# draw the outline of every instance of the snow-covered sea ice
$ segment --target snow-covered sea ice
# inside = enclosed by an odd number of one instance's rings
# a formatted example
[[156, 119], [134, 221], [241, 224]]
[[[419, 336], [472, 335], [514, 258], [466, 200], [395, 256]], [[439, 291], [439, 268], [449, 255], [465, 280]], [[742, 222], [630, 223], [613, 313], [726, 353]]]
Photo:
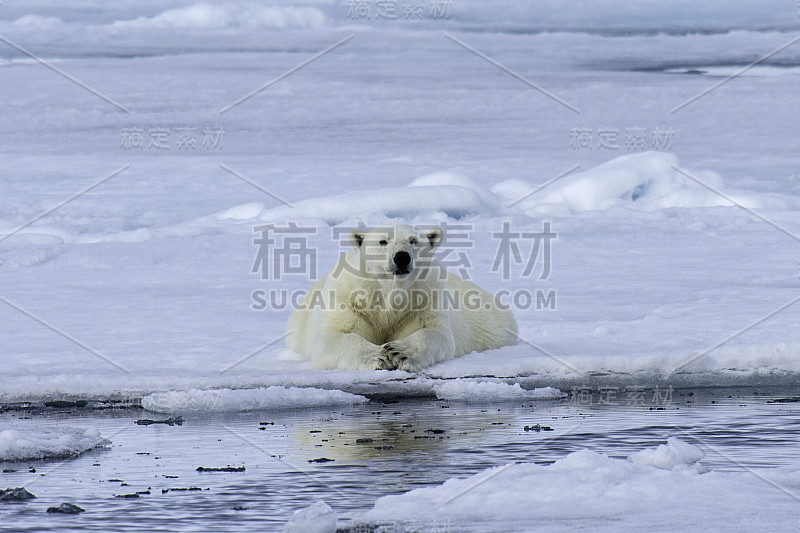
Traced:
[[[0, 506], [0, 530], [159, 529], [162, 514], [175, 529], [333, 530], [352, 526], [489, 531], [797, 529], [798, 461], [795, 418], [800, 374], [800, 275], [800, 155], [795, 112], [800, 104], [800, 21], [794, 1], [632, 3], [615, 0], [587, 3], [456, 0], [449, 2], [242, 1], [44, 2], [0, 2], [0, 490], [27, 486], [36, 499]], [[448, 361], [417, 372], [319, 371], [285, 348], [284, 332], [292, 300], [336, 262], [352, 226], [441, 224], [451, 236], [448, 267], [510, 300], [519, 326], [519, 344]], [[46, 513], [66, 501], [86, 510], [75, 517]], [[201, 473], [195, 468], [229, 466], [247, 469]], [[545, 230], [551, 238], [546, 250], [533, 244]]]

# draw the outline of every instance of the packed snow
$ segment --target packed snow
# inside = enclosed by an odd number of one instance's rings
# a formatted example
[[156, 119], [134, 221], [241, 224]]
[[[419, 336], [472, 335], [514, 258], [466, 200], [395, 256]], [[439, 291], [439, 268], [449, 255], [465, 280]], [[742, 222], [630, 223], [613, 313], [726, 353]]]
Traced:
[[640, 530], [659, 531], [692, 528], [714, 531], [737, 529], [753, 529], [790, 530], [796, 527], [796, 514], [792, 511], [797, 503], [791, 492], [800, 488], [800, 466], [752, 472], [710, 472], [696, 464], [704, 455], [700, 448], [677, 438], [672, 438], [656, 449], [645, 449], [625, 460], [586, 450], [571, 453], [549, 465], [520, 463], [491, 468], [479, 474], [463, 479], [452, 479], [439, 486], [417, 489], [404, 494], [383, 497], [360, 519], [363, 524], [403, 527], [412, 531], [444, 527], [460, 531], [488, 531], [498, 526], [507, 531], [572, 531], [579, 529], [598, 531]]
[[[81, 395], [96, 397], [142, 397], [155, 390], [167, 390], [179, 374], [182, 388], [248, 388], [267, 386], [337, 388], [358, 394], [377, 392], [381, 383], [393, 394], [437, 394], [428, 380], [483, 376], [516, 379], [527, 388], [596, 382], [598, 373], [629, 384], [692, 385], [757, 382], [790, 383], [800, 371], [799, 344], [793, 333], [794, 300], [800, 280], [785, 270], [796, 256], [787, 235], [749, 215], [745, 209], [771, 210], [769, 220], [789, 233], [797, 229], [795, 196], [731, 189], [716, 172], [683, 168], [675, 155], [648, 152], [618, 157], [593, 169], [568, 175], [541, 191], [517, 177], [488, 187], [459, 172], [437, 172], [412, 180], [404, 187], [363, 190], [297, 201], [290, 206], [264, 208], [263, 202], [242, 204], [182, 222], [98, 234], [96, 229], [83, 234], [77, 219], [61, 228], [45, 225], [28, 227], [0, 244], [5, 269], [19, 280], [6, 291], [4, 312], [19, 328], [8, 335], [9, 371], [0, 378], [0, 400], [12, 401]], [[517, 346], [448, 361], [397, 381], [397, 373], [318, 372], [273, 341], [282, 334], [289, 306], [259, 312], [245, 292], [278, 287], [286, 294], [307, 289], [311, 282], [289, 276], [272, 286], [252, 276], [254, 227], [293, 219], [314, 230], [310, 243], [318, 248], [320, 276], [342, 249], [331, 233], [365, 219], [372, 224], [406, 222], [466, 228], [474, 243], [468, 251], [467, 274], [492, 290], [529, 291], [528, 307], [516, 310], [522, 339]], [[489, 270], [499, 245], [494, 237], [507, 221], [529, 230], [541, 231], [543, 219], [551, 222], [555, 232], [552, 273], [545, 283], [524, 278], [505, 280]], [[31, 296], [50, 289], [48, 279], [60, 280], [62, 290], [37, 303]], [[747, 305], [726, 304], [732, 285], [742, 291]], [[534, 291], [539, 288], [551, 301], [552, 307], [534, 308]], [[746, 327], [781, 306], [787, 309], [751, 331]], [[214, 252], [216, 245], [228, 247], [235, 241], [239, 249], [224, 257]], [[210, 283], [205, 278], [211, 271], [235, 277]], [[239, 361], [257, 345], [257, 338], [268, 345], [251, 358]], [[763, 250], [756, 271], [749, 254], [753, 249]], [[734, 261], [724, 272], [708, 266]], [[104, 303], [73, 308], [82, 299]], [[695, 319], [696, 313], [710, 313], [704, 325]], [[86, 342], [67, 342], [77, 330]], [[746, 334], [716, 345], [743, 328]], [[161, 309], [181, 319], [164, 321]], [[35, 350], [48, 345], [52, 358]], [[92, 282], [82, 282], [84, 272], [92, 272]], [[143, 260], [164, 266], [152, 271]]]
[[45, 426], [39, 425], [35, 427], [22, 423], [13, 423], [9, 426], [4, 423], [4, 428], [0, 433], [0, 461], [16, 461], [72, 458], [84, 452], [111, 444], [109, 440], [101, 436], [97, 428], [78, 428], [61, 425], [57, 426]]
[[[800, 368], [797, 316], [800, 185], [797, 176], [796, 123], [788, 110], [800, 104], [796, 86], [800, 49], [790, 39], [800, 25], [791, 2], [746, 3], [733, 10], [724, 2], [632, 5], [614, 0], [565, 10], [560, 2], [542, 2], [530, 10], [514, 2], [459, 1], [447, 13], [424, 10], [422, 20], [361, 17], [344, 2], [207, 3], [179, 0], [118, 6], [87, 2], [55, 8], [47, 3], [4, 4], [0, 13], [0, 82], [3, 192], [0, 198], [0, 315], [4, 328], [0, 402], [76, 397], [139, 399], [157, 391], [310, 387], [355, 393], [435, 396], [442, 379], [497, 378], [526, 389], [603, 383], [674, 386], [796, 383]], [[451, 250], [452, 269], [491, 290], [522, 297], [514, 308], [520, 331], [519, 345], [443, 363], [414, 376], [402, 373], [318, 371], [286, 350], [282, 338], [291, 303], [258, 308], [258, 290], [285, 302], [325, 273], [342, 251], [341, 233], [356, 224], [440, 224], [469, 246]], [[278, 277], [255, 272], [257, 227], [291, 223], [307, 231], [316, 271]], [[522, 275], [531, 242], [513, 252], [510, 277], [495, 268], [504, 224], [519, 235], [540, 232], [546, 222], [556, 234], [547, 273], [538, 255], [532, 275]], [[457, 44], [464, 43], [547, 91], [536, 90]], [[780, 51], [708, 93], [716, 83], [774, 49]], [[186, 129], [197, 136], [187, 145]]]
[[337, 390], [327, 390], [308, 388], [272, 386], [264, 388], [237, 390], [226, 389], [204, 390], [195, 389], [179, 391], [155, 392], [143, 398], [141, 404], [146, 410], [162, 413], [214, 413], [237, 412], [260, 410], [273, 410], [319, 408], [327, 408], [346, 405], [355, 405], [368, 402], [366, 397], [352, 394]]

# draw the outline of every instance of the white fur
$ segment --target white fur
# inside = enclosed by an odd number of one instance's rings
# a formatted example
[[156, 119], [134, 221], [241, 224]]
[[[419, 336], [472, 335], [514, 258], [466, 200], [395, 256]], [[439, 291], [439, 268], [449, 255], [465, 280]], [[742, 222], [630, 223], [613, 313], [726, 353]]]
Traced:
[[[491, 293], [456, 275], [444, 272], [432, 257], [432, 252], [443, 240], [440, 228], [419, 232], [408, 226], [351, 232], [352, 247], [331, 272], [315, 284], [289, 319], [287, 343], [290, 348], [306, 356], [319, 369], [397, 369], [416, 371], [430, 365], [475, 351], [483, 351], [517, 343], [517, 326], [511, 310], [498, 308]], [[411, 259], [407, 275], [393, 261], [399, 251], [408, 253]], [[388, 305], [392, 295], [401, 303], [404, 294], [409, 305]], [[418, 298], [412, 307], [411, 297]]]

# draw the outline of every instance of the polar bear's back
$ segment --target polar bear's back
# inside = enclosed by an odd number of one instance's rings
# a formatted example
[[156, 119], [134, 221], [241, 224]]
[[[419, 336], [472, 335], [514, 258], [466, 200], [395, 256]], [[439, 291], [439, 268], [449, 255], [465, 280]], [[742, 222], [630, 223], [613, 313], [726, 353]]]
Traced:
[[504, 309], [499, 306], [494, 294], [470, 281], [448, 272], [447, 279], [448, 289], [459, 296], [459, 305], [450, 314], [450, 321], [456, 344], [456, 357], [475, 351], [483, 351], [516, 344], [518, 340], [517, 325], [512, 312], [509, 307]]

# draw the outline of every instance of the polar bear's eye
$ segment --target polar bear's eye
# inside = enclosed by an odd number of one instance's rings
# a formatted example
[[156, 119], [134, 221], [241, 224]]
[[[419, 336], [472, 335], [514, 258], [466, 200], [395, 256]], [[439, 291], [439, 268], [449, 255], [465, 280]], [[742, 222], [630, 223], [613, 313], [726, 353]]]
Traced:
[[386, 246], [388, 245], [388, 241], [384, 239], [382, 240], [380, 240], [379, 243], [382, 246]]
[[414, 237], [410, 238], [408, 242], [412, 245], [416, 245], [418, 242], [419, 241], [415, 238]]

